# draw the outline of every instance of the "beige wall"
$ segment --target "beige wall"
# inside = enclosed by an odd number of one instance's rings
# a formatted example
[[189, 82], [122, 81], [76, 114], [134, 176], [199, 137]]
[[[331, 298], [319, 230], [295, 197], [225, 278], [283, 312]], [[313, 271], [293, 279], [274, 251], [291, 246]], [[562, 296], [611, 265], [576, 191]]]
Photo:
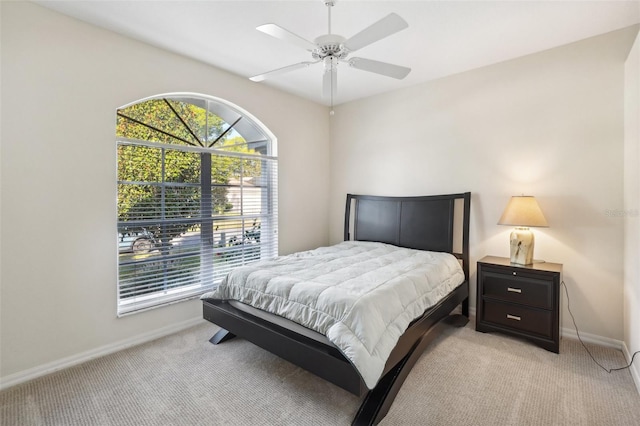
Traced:
[[[342, 235], [343, 197], [348, 192], [387, 195], [419, 195], [472, 191], [471, 252], [473, 262], [485, 255], [509, 256], [509, 227], [496, 225], [510, 195], [535, 194], [551, 228], [536, 229], [536, 258], [564, 264], [564, 278], [570, 293], [573, 311], [582, 333], [622, 341], [623, 220], [609, 213], [623, 207], [623, 80], [624, 61], [637, 31], [634, 27], [421, 85], [338, 106], [332, 119], [331, 164], [331, 242], [339, 241]], [[573, 328], [565, 310], [563, 327]], [[472, 285], [475, 285], [475, 265], [472, 265]], [[472, 302], [475, 307], [475, 293], [472, 289]]]
[[327, 108], [269, 88], [209, 66], [149, 46], [50, 11], [30, 3], [1, 2], [2, 76], [1, 166], [2, 176], [2, 236], [0, 377], [5, 378], [32, 369], [96, 352], [106, 347], [201, 317], [201, 302], [193, 300], [118, 319], [116, 315], [116, 219], [115, 215], [116, 173], [114, 132], [116, 108], [141, 98], [167, 92], [197, 92], [225, 99], [252, 113], [277, 136], [279, 151], [279, 190], [280, 250], [283, 254], [328, 243], [328, 221], [329, 125]]
[[[625, 126], [624, 165], [624, 251], [625, 266], [624, 271], [624, 337], [626, 356], [640, 350], [640, 35], [638, 35], [625, 64]], [[637, 358], [631, 370], [638, 388], [640, 391], [640, 368]]]

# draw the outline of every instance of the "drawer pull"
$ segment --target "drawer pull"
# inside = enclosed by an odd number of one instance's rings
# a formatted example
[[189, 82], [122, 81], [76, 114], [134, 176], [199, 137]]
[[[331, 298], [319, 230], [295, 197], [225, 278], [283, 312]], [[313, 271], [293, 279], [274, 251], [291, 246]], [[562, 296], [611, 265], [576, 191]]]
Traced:
[[520, 288], [516, 288], [508, 287], [507, 290], [509, 292], [518, 293], [522, 293], [522, 290]]
[[506, 317], [508, 319], [520, 321], [521, 319], [521, 317], [513, 315], [507, 314]]

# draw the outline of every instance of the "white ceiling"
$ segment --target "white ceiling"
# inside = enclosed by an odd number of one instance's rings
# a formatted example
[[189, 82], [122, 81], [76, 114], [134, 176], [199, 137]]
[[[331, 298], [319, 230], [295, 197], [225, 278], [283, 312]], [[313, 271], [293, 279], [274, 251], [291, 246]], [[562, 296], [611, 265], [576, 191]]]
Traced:
[[[345, 64], [339, 64], [338, 76], [337, 104], [420, 83], [544, 50], [625, 27], [640, 22], [640, 0], [630, 1], [607, 0], [603, 1], [524, 1], [518, 0], [496, 1], [372, 1], [338, 0], [332, 11], [332, 32], [348, 38], [391, 12], [397, 13], [409, 23], [409, 28], [357, 51], [357, 56], [410, 67], [413, 71], [402, 81], [351, 68]], [[78, 1], [35, 1], [40, 5], [145, 42], [207, 63], [241, 76], [247, 77], [299, 62], [311, 60], [309, 52], [259, 32], [254, 27], [266, 23], [275, 23], [311, 41], [327, 32], [327, 12], [323, 0], [269, 1], [218, 1], [155, 1], [151, 0], [123, 1], [82, 0]], [[317, 102], [327, 104], [321, 96], [322, 65], [318, 64], [311, 67], [297, 70], [257, 84], [266, 84]]]

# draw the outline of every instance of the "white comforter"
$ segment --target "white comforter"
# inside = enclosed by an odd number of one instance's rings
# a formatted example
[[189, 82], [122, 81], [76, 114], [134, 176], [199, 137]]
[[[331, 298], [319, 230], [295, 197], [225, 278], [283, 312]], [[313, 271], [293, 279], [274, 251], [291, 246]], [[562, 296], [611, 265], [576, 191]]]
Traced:
[[374, 388], [382, 373], [386, 360], [411, 321], [418, 317], [464, 281], [464, 274], [457, 259], [450, 254], [407, 249], [381, 243], [348, 241], [333, 246], [279, 257], [270, 261], [261, 261], [233, 270], [214, 292], [204, 294], [202, 298], [236, 300], [289, 319], [325, 335], [355, 366], [370, 389]]

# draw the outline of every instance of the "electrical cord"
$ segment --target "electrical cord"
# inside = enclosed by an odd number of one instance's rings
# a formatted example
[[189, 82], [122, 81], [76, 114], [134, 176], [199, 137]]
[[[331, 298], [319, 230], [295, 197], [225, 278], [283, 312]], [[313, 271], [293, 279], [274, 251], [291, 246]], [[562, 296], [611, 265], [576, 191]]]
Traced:
[[632, 356], [629, 364], [623, 367], [609, 369], [605, 367], [598, 362], [582, 340], [574, 317], [571, 311], [570, 306], [570, 302], [568, 290], [566, 284], [562, 280], [561, 284], [564, 288], [567, 300], [567, 308], [570, 315], [572, 319], [574, 326], [578, 339], [588, 354], [595, 363], [601, 368], [605, 371], [610, 374], [614, 371], [618, 371], [630, 368], [634, 361], [635, 357], [640, 351], [636, 351]]

